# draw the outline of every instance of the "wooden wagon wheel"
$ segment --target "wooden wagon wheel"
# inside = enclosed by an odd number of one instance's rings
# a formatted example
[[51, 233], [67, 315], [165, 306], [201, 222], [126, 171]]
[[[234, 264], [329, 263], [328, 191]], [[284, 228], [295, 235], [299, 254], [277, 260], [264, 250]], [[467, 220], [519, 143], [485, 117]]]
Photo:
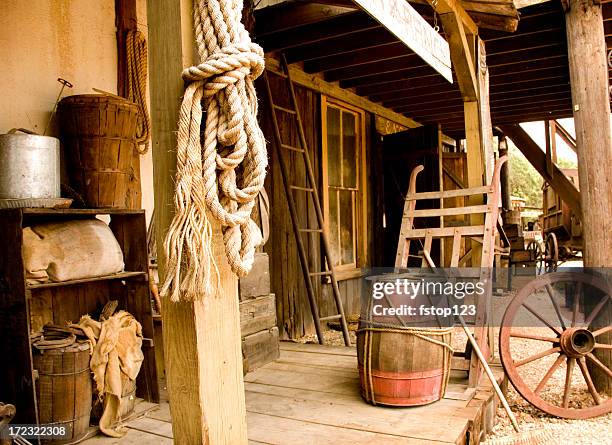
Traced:
[[[603, 334], [612, 331], [612, 326], [593, 328], [591, 323], [603, 314], [602, 310], [612, 311], [611, 289], [605, 281], [595, 276], [572, 272], [558, 272], [544, 275], [534, 280], [519, 291], [506, 310], [500, 331], [500, 355], [503, 367], [516, 390], [530, 403], [545, 412], [555, 416], [573, 419], [584, 419], [612, 412], [612, 399], [603, 399], [595, 388], [587, 363], [599, 369], [612, 380], [612, 371], [592, 353], [599, 349], [612, 349], [612, 345], [605, 342]], [[588, 315], [579, 313], [580, 295], [598, 296], [594, 306]], [[560, 289], [575, 289], [572, 308], [563, 308], [561, 302], [564, 296], [559, 294]], [[555, 376], [557, 384], [550, 380], [565, 362], [565, 377], [562, 381], [563, 374]], [[538, 345], [541, 350], [533, 355], [526, 344]], [[583, 379], [573, 372], [577, 364]], [[536, 373], [532, 369], [538, 367], [538, 363], [545, 366]], [[533, 323], [536, 319], [542, 324], [537, 328]], [[557, 388], [563, 388], [560, 395]], [[566, 286], [567, 282], [575, 285]], [[527, 353], [532, 355], [523, 357]]]
[[545, 268], [545, 258], [539, 243], [535, 240], [533, 240], [528, 244], [527, 249], [530, 253], [530, 259], [536, 263], [537, 274], [541, 274]]
[[557, 270], [559, 258], [559, 251], [557, 239], [556, 234], [551, 232], [547, 235], [546, 239], [545, 248], [545, 272], [553, 272]]

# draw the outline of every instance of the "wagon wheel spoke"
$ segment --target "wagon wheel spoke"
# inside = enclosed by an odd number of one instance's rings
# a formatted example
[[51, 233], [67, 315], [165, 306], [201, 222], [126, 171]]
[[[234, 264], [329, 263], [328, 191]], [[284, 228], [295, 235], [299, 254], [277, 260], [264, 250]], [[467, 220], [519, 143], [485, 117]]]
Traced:
[[595, 349], [612, 349], [612, 345], [611, 344], [607, 344], [595, 343], [594, 348]]
[[545, 286], [550, 299], [558, 318], [560, 322], [560, 324], [563, 329], [563, 330], [567, 329], [562, 317], [561, 314], [559, 307], [555, 299], [553, 294], [555, 293], [554, 289], [549, 285], [551, 284], [548, 284]]
[[510, 333], [510, 337], [528, 339], [554, 343], [559, 341], [559, 338], [548, 337], [518, 332], [514, 331]]
[[571, 327], [575, 327], [576, 325], [579, 309], [579, 305], [580, 297], [582, 289], [582, 283], [578, 283], [574, 297], [573, 305], [572, 318]]
[[587, 385], [588, 389], [596, 404], [599, 405], [602, 403], [601, 398], [598, 393], [595, 387], [589, 372], [586, 364], [586, 360], [583, 356], [578, 359], [578, 365], [584, 378]]
[[585, 356], [589, 359], [598, 367], [605, 373], [607, 374], [609, 378], [612, 378], [612, 371], [607, 367], [598, 359], [591, 353], [589, 353]]
[[537, 360], [552, 354], [560, 351], [560, 347], [555, 347], [546, 350], [534, 355], [522, 360], [514, 362], [515, 367], [519, 367]]
[[565, 383], [563, 398], [563, 405], [564, 409], [569, 407], [569, 398], [571, 389], [571, 385], [573, 370], [575, 365], [576, 359], [572, 357], [568, 357], [567, 362], [566, 376]]
[[601, 335], [610, 331], [612, 331], [612, 326], [608, 326], [592, 332], [592, 335], [595, 337]]
[[585, 321], [585, 326], [589, 326], [603, 308], [610, 298], [610, 297], [611, 296], [607, 295], [606, 296], [601, 299], [601, 300], [593, 310], [589, 316]]
[[565, 356], [561, 353], [553, 364], [546, 373], [540, 382], [537, 386], [534, 391], [538, 395], [544, 387], [548, 381], [564, 360]]
[[562, 334], [561, 333], [558, 329], [553, 326], [545, 319], [530, 306], [527, 304], [523, 302], [522, 305], [524, 307], [543, 323], [555, 332], [556, 334], [560, 336]]

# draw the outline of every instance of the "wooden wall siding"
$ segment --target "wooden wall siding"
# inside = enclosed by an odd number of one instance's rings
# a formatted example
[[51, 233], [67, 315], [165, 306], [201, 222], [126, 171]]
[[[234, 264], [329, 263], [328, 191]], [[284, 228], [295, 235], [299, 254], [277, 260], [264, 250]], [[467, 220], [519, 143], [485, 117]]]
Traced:
[[[264, 248], [270, 258], [271, 291], [276, 294], [276, 307], [278, 324], [281, 338], [298, 338], [305, 335], [314, 334], [314, 326], [308, 303], [307, 295], [281, 176], [280, 167], [274, 148], [273, 128], [267, 104], [263, 100], [260, 105], [260, 122], [268, 143], [269, 166], [266, 181], [266, 188], [270, 201], [270, 237]], [[320, 95], [315, 91], [296, 85], [296, 96], [302, 120], [314, 174], [320, 189], [321, 183], [321, 165], [320, 160], [321, 146]], [[347, 314], [359, 313], [359, 291], [361, 278], [338, 282]], [[297, 212], [304, 223], [300, 226], [316, 227], [316, 215], [307, 193], [294, 191]], [[295, 185], [306, 186], [305, 170], [300, 154], [285, 150], [289, 176]], [[278, 116], [283, 143], [299, 147], [299, 137], [293, 116], [279, 111]], [[333, 302], [330, 286], [315, 279], [314, 286], [322, 316], [336, 314]], [[302, 235], [308, 254], [312, 271], [321, 271], [320, 238], [317, 234], [306, 233]], [[280, 106], [291, 108], [285, 81], [270, 73], [269, 78], [275, 102]], [[367, 141], [371, 138], [371, 118], [366, 114]], [[264, 88], [263, 83], [258, 83], [257, 87], [263, 94]], [[368, 228], [372, 226], [370, 219], [372, 212], [368, 212]], [[365, 156], [370, 154], [369, 146]], [[368, 197], [368, 203], [373, 201]]]
[[[443, 190], [452, 190], [467, 187], [467, 158], [466, 153], [451, 153], [445, 152], [442, 159], [443, 171]], [[445, 207], [458, 207], [467, 205], [465, 197], [457, 197], [455, 198], [445, 198], [444, 203]], [[444, 218], [445, 226], [461, 225], [465, 220], [465, 216], [459, 215], [454, 216], [448, 216]], [[444, 251], [445, 257], [444, 264], [447, 268], [451, 263], [452, 244], [452, 239], [445, 239], [445, 247]], [[462, 243], [460, 257], [464, 255], [465, 251], [465, 240], [462, 239]]]

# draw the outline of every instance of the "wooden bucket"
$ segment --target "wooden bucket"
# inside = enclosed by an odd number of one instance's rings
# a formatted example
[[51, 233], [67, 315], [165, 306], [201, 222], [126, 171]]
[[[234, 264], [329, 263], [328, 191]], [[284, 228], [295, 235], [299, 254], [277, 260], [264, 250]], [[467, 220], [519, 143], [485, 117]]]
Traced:
[[62, 137], [69, 170], [70, 183], [82, 197], [89, 208], [140, 208], [141, 195], [140, 184], [140, 170], [136, 139], [136, 130], [138, 111], [137, 104], [112, 96], [92, 94], [70, 96], [63, 99], [58, 105]]
[[36, 388], [39, 422], [43, 424], [66, 427], [68, 433], [65, 439], [57, 440], [42, 440], [41, 444], [54, 444], [73, 443], [84, 437], [88, 431], [90, 420], [91, 408], [92, 380], [90, 370], [90, 362], [89, 345], [85, 343], [75, 343], [70, 346], [57, 349], [49, 349], [42, 351], [33, 348], [33, 364], [38, 373]]
[[418, 406], [438, 401], [444, 396], [450, 373], [452, 353], [451, 344], [452, 328], [380, 328], [366, 327], [360, 329], [357, 334], [358, 368], [359, 370], [362, 396], [366, 401], [375, 405], [404, 406]]

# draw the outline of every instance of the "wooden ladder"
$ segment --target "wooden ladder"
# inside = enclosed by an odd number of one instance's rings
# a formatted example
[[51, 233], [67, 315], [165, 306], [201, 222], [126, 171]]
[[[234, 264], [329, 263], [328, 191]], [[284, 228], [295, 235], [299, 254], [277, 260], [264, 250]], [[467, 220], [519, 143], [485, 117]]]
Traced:
[[[332, 263], [328, 239], [316, 183], [311, 163], [301, 118], [297, 104], [294, 87], [284, 54], [281, 61], [282, 72], [270, 71], [285, 80], [292, 108], [281, 107], [274, 102], [267, 69], [264, 73], [264, 79], [266, 87], [267, 97], [274, 129], [275, 151], [278, 157], [286, 196], [298, 250], [298, 252], [316, 332], [320, 345], [325, 343], [321, 327], [321, 322], [339, 320], [341, 325], [345, 346], [351, 346], [348, 328], [337, 281]], [[319, 311], [313, 284], [313, 278], [327, 276], [331, 282], [337, 314], [321, 317]], [[307, 233], [319, 235], [321, 239], [323, 264], [326, 269], [322, 271], [311, 271], [306, 250], [302, 238], [302, 233]], [[291, 151], [301, 154], [305, 167], [307, 182], [307, 187], [292, 184], [288, 175], [287, 163], [285, 159], [285, 151]], [[306, 193], [311, 199], [315, 210], [317, 227], [300, 227], [300, 222], [307, 218], [298, 218], [293, 192]], [[301, 148], [283, 143], [277, 116], [279, 112], [291, 115], [297, 126]]]

